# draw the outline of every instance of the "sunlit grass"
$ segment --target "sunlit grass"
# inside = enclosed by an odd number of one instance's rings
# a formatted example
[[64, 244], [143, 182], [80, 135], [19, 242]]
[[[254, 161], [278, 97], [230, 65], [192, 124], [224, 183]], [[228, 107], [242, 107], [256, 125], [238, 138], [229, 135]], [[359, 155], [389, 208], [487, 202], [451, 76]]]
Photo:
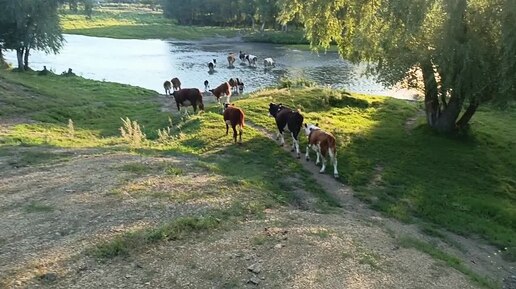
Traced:
[[124, 10], [96, 9], [91, 19], [87, 19], [84, 15], [64, 13], [61, 14], [61, 25], [65, 33], [100, 37], [104, 37], [128, 39], [166, 39], [171, 38], [181, 40], [193, 40], [216, 36], [232, 37], [236, 35], [237, 30], [232, 28], [212, 27], [186, 26], [178, 25], [171, 20], [164, 17], [161, 13], [157, 12], [141, 11], [128, 9]]
[[[501, 111], [485, 106], [474, 116], [469, 134], [465, 136], [449, 137], [438, 135], [426, 127], [423, 120], [409, 134], [405, 126], [406, 120], [414, 115], [420, 105], [390, 98], [359, 95], [354, 94], [350, 97], [345, 93], [316, 88], [272, 89], [259, 92], [246, 99], [235, 102], [245, 110], [250, 121], [271, 131], [276, 132], [275, 124], [268, 115], [269, 102], [282, 103], [294, 109], [300, 109], [305, 117], [305, 122], [318, 123], [320, 127], [333, 133], [337, 137], [340, 180], [354, 187], [358, 197], [388, 215], [409, 222], [429, 222], [460, 234], [469, 235], [479, 235], [502, 248], [516, 246], [516, 194], [514, 189], [516, 185], [516, 153], [514, 140], [516, 136], [516, 114], [514, 110]], [[306, 147], [306, 139], [301, 137], [301, 147]]]

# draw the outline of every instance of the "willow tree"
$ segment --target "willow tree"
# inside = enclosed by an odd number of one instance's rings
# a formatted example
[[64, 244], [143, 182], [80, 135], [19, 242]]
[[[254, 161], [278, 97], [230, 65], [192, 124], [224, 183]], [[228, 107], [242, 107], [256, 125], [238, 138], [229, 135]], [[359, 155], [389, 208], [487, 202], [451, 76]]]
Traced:
[[63, 39], [57, 11], [58, 5], [58, 0], [0, 0], [0, 6], [3, 10], [0, 22], [0, 38], [4, 49], [11, 49], [17, 51], [18, 67], [21, 71], [29, 69], [29, 61], [30, 49], [42, 50], [48, 53], [52, 52], [57, 53], [63, 44]]
[[285, 23], [297, 16], [304, 25], [306, 37], [315, 48], [320, 47], [327, 48], [333, 41], [338, 45], [341, 56], [354, 62], [365, 62], [369, 64], [368, 71], [377, 75], [380, 81], [387, 85], [393, 85], [401, 81], [420, 75], [425, 96], [424, 100], [428, 125], [441, 132], [449, 132], [466, 126], [480, 104], [493, 100], [503, 103], [514, 98], [516, 85], [516, 1], [512, 0], [312, 0], [279, 0], [282, 10], [280, 20]]

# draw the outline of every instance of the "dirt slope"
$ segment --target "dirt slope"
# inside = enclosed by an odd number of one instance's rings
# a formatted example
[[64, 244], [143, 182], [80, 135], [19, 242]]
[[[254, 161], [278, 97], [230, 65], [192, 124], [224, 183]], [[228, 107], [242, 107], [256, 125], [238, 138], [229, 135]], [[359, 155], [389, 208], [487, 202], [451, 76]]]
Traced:
[[[228, 194], [220, 193], [225, 187], [223, 176], [198, 165], [197, 159], [184, 157], [149, 157], [120, 152], [32, 147], [12, 147], [0, 156], [0, 288], [374, 288], [481, 288], [467, 276], [422, 252], [400, 246], [400, 238], [409, 237], [427, 241], [462, 258], [466, 265], [479, 274], [490, 276], [500, 282], [514, 272], [513, 264], [504, 263], [494, 249], [481, 243], [454, 236], [461, 245], [460, 250], [423, 234], [415, 227], [384, 218], [354, 198], [352, 190], [326, 175], [320, 175], [312, 162], [300, 161], [306, 169], [316, 176], [320, 186], [338, 199], [343, 207], [326, 214], [315, 213], [310, 206], [292, 206], [266, 211], [264, 218], [249, 218], [231, 226], [197, 234], [187, 239], [163, 242], [147, 247], [127, 257], [100, 262], [85, 252], [96, 244], [124, 232], [156, 225], [186, 215], [198, 215], [211, 208], [224, 208], [228, 203]], [[50, 157], [36, 164], [21, 166], [20, 156], [28, 151], [42, 153], [42, 149]], [[0, 137], [15, 123], [0, 119]], [[165, 175], [164, 170], [172, 167], [182, 172], [180, 177]], [[142, 166], [153, 168], [142, 172], [134, 172]], [[505, 288], [515, 288], [508, 281]]]

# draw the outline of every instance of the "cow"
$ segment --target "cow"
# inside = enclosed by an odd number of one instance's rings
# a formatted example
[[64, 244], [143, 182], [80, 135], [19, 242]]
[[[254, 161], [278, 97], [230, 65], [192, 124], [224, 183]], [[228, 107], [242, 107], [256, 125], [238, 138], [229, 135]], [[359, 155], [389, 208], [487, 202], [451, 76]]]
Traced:
[[253, 55], [249, 55], [251, 54], [247, 55], [246, 54], [245, 58], [248, 62], [250, 67], [251, 66], [256, 66], [257, 58], [258, 60], [257, 56]]
[[326, 157], [328, 157], [332, 163], [334, 168], [334, 177], [337, 178], [338, 176], [337, 166], [336, 145], [336, 141], [335, 137], [331, 134], [320, 129], [317, 125], [309, 124], [304, 123], [304, 129], [305, 133], [308, 137], [308, 143], [305, 156], [306, 160], [309, 161], [309, 151], [310, 147], [315, 151], [317, 156], [316, 161], [316, 165], [320, 163], [320, 159], [322, 159], [322, 165], [320, 173], [324, 173], [326, 166]]
[[191, 105], [193, 107], [194, 113], [197, 112], [197, 106], [199, 109], [204, 111], [204, 106], [201, 93], [199, 89], [195, 88], [184, 88], [186, 89], [181, 89], [173, 92], [172, 94], [176, 102], [177, 108], [179, 112], [181, 107], [185, 107], [185, 113], [188, 114], [187, 107]]
[[214, 71], [214, 67], [215, 67], [213, 62], [210, 62], [208, 63], [209, 73], [213, 73]]
[[176, 77], [175, 77], [171, 79], [172, 86], [174, 91], [182, 89], [181, 88], [181, 84], [180, 80]]
[[281, 104], [270, 103], [269, 108], [269, 115], [275, 118], [276, 124], [279, 132], [276, 139], [280, 139], [280, 146], [283, 146], [285, 142], [283, 135], [283, 131], [286, 129], [291, 132], [292, 140], [293, 138], [292, 152], [295, 150], [297, 154], [297, 158], [300, 158], [300, 154], [298, 136], [303, 124], [304, 118], [299, 110], [295, 111]]
[[233, 92], [239, 93], [238, 92], [238, 85], [239, 79], [237, 78], [230, 78], [228, 81], [229, 84]]
[[244, 62], [246, 59], [246, 54], [241, 51], [239, 51], [239, 60], [240, 58], [241, 62]]
[[231, 87], [229, 83], [228, 82], [224, 82], [214, 89], [208, 90], [213, 93], [213, 94], [216, 98], [218, 103], [220, 104], [220, 98], [223, 94], [226, 95], [226, 102], [229, 103], [229, 101], [231, 94]]
[[236, 78], [237, 85], [239, 90], [239, 93], [242, 93], [244, 88], [244, 83], [239, 80], [239, 78]]
[[170, 95], [171, 86], [171, 82], [167, 80], [163, 83], [163, 86], [165, 90], [165, 95]]
[[234, 57], [234, 53], [229, 53], [228, 57], [227, 55], [228, 66], [229, 68], [233, 68], [234, 67], [234, 63], [236, 60], [235, 55]]
[[270, 67], [275, 67], [275, 61], [271, 58], [266, 58], [264, 59], [264, 63], [263, 63], [265, 68]]
[[205, 92], [208, 91], [209, 87], [209, 82], [210, 81], [206, 80], [204, 82], [204, 90]]
[[239, 134], [238, 132], [239, 140], [239, 144], [243, 143], [242, 142], [242, 135], [244, 124], [245, 115], [242, 109], [236, 107], [232, 104], [224, 103], [224, 110], [223, 115], [224, 121], [226, 125], [226, 136], [228, 133], [230, 124], [233, 130], [233, 134], [234, 142], [237, 143], [237, 135], [236, 126], [239, 126]]

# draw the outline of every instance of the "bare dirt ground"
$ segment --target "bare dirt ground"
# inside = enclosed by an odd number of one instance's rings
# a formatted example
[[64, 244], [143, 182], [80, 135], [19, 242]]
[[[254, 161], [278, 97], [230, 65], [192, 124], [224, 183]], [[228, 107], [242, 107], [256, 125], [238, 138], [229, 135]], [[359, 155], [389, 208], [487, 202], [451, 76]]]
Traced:
[[[234, 192], [228, 196], [224, 177], [199, 165], [193, 157], [150, 157], [96, 149], [71, 149], [28, 147], [13, 147], [9, 154], [0, 155], [0, 288], [481, 288], [462, 273], [420, 251], [399, 246], [399, 237], [407, 236], [430, 242], [436, 246], [459, 257], [473, 270], [484, 276], [489, 276], [501, 283], [503, 278], [514, 274], [514, 264], [505, 263], [495, 249], [478, 241], [454, 237], [461, 245], [460, 249], [420, 233], [417, 227], [384, 218], [353, 197], [353, 191], [327, 175], [320, 175], [313, 162], [299, 161], [307, 171], [312, 172], [321, 187], [339, 201], [342, 207], [326, 214], [315, 213], [311, 208], [287, 207], [266, 211], [264, 218], [250, 218], [231, 226], [197, 234], [190, 238], [151, 245], [125, 258], [117, 258], [102, 262], [86, 253], [95, 245], [125, 232], [158, 225], [182, 216], [199, 214], [213, 208], [222, 208], [230, 202], [228, 198], [251, 192]], [[33, 149], [54, 157], [29, 166], [18, 166], [22, 154]], [[9, 129], [14, 121], [0, 120], [0, 133]], [[170, 168], [181, 172], [179, 176], [166, 174]], [[161, 96], [169, 109], [171, 104]], [[139, 171], [140, 167], [151, 168]]]

